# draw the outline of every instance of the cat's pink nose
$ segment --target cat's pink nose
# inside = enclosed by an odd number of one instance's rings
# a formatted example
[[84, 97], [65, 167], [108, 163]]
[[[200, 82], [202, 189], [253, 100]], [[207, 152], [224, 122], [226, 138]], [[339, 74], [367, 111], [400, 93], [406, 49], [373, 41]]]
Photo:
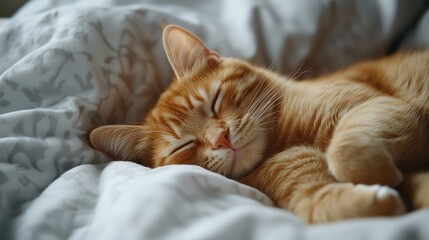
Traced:
[[232, 148], [231, 145], [229, 138], [229, 129], [223, 129], [223, 130], [219, 132], [219, 134], [213, 144], [214, 149], [228, 148]]

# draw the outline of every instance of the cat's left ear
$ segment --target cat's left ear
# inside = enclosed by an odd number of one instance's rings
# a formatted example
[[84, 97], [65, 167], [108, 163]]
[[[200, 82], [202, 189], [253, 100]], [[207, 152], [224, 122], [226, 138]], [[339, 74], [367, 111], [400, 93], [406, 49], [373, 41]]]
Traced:
[[197, 37], [188, 31], [178, 26], [170, 25], [163, 30], [163, 44], [169, 61], [178, 79], [180, 79], [187, 74], [188, 74], [197, 68], [207, 64], [211, 67], [214, 67], [220, 64], [222, 60], [219, 54], [207, 48], [207, 46]]

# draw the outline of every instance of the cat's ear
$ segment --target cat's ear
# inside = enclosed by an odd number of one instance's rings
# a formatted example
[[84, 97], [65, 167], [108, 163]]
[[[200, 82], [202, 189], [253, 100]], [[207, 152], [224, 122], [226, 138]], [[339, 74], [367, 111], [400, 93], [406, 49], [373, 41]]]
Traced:
[[196, 67], [204, 65], [202, 64], [207, 64], [212, 67], [214, 67], [220, 64], [222, 60], [219, 54], [207, 48], [207, 46], [197, 37], [188, 31], [178, 26], [170, 25], [165, 27], [163, 33], [163, 44], [169, 61], [178, 79], [191, 72]]
[[123, 160], [136, 162], [152, 168], [152, 164], [148, 152], [148, 141], [146, 131], [144, 126], [132, 125], [106, 125], [94, 129], [90, 133], [89, 139], [93, 147], [107, 155], [109, 157], [116, 160]]

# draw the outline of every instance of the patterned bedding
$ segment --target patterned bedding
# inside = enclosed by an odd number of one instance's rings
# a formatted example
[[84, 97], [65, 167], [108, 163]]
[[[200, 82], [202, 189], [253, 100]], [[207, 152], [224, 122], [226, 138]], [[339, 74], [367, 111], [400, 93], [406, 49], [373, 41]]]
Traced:
[[276, 209], [268, 198], [258, 191], [195, 166], [173, 166], [151, 169], [129, 162], [113, 161], [94, 149], [88, 143], [87, 132], [98, 125], [118, 123], [138, 123], [152, 106], [162, 91], [168, 86], [172, 73], [163, 51], [160, 36], [162, 26], [168, 22], [186, 27], [199, 36], [211, 47], [224, 55], [242, 58], [285, 74], [291, 74], [299, 70], [301, 78], [330, 71], [363, 59], [382, 56], [395, 51], [429, 47], [429, 10], [427, 1], [413, 0], [287, 1], [265, 0], [210, 1], [188, 0], [184, 1], [162, 0], [143, 1], [133, 0], [58, 1], [32, 0], [11, 18], [0, 20], [0, 239], [278, 239], [429, 239], [429, 210], [422, 210], [395, 218], [360, 219], [316, 226], [308, 226], [287, 211]]

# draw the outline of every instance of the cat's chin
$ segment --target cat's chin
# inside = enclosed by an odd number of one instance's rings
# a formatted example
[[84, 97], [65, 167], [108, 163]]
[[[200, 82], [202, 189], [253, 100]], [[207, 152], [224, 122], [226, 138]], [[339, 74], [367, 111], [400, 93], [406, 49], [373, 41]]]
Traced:
[[252, 171], [259, 165], [260, 161], [263, 157], [262, 154], [264, 146], [264, 142], [265, 142], [263, 138], [255, 138], [253, 139], [234, 150], [234, 155], [232, 160], [231, 173], [231, 178], [238, 180], [247, 175]]
[[257, 140], [255, 139], [253, 139], [248, 142], [244, 144], [238, 148], [234, 150], [234, 154], [233, 161], [234, 163], [238, 161], [241, 161], [243, 157], [246, 153], [247, 148], [251, 145]]

